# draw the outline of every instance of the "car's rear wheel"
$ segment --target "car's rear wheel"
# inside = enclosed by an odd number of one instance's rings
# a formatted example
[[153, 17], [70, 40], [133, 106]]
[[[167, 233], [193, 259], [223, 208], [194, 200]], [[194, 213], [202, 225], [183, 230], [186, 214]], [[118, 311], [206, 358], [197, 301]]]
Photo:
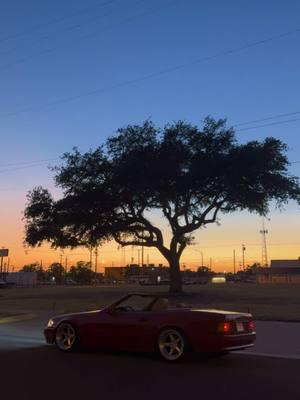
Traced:
[[57, 328], [55, 336], [55, 343], [59, 350], [66, 352], [70, 352], [76, 349], [76, 348], [78, 344], [78, 336], [77, 332], [75, 328], [71, 323], [67, 322], [62, 322]]
[[187, 348], [187, 343], [183, 334], [178, 330], [174, 328], [166, 328], [161, 331], [158, 338], [158, 350], [162, 358], [167, 361], [172, 362], [177, 361], [183, 358], [186, 352]]

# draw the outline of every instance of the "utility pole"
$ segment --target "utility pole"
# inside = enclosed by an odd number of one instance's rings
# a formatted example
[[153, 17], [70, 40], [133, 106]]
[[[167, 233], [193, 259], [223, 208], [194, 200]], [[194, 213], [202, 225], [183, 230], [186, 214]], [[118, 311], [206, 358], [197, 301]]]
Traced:
[[134, 262], [134, 246], [131, 246], [131, 264], [135, 263]]
[[201, 265], [203, 268], [204, 264], [203, 257], [203, 253], [201, 250]]
[[140, 266], [140, 249], [138, 249], [138, 266]]
[[234, 249], [233, 251], [233, 269], [235, 275], [236, 273], [236, 254]]
[[98, 247], [96, 247], [95, 252], [95, 272], [97, 275], [98, 265]]
[[92, 253], [93, 249], [91, 245], [90, 250], [90, 269], [92, 269]]
[[143, 231], [142, 235], [142, 239], [141, 254], [141, 265], [143, 268], [144, 264], [144, 231]]
[[243, 270], [245, 270], [245, 252], [246, 248], [244, 244], [242, 244], [242, 262]]
[[147, 254], [147, 265], [149, 268], [149, 254]]
[[212, 257], [210, 257], [210, 273], [212, 270]]
[[126, 266], [126, 251], [125, 247], [122, 247], [122, 266]]
[[62, 259], [63, 255], [61, 253], [60, 255], [60, 265], [62, 265]]
[[266, 235], [268, 234], [268, 230], [265, 227], [265, 220], [263, 216], [262, 221], [262, 230], [260, 230], [260, 232], [262, 236], [262, 266], [264, 267], [268, 267], [268, 259], [267, 250]]
[[65, 273], [67, 274], [68, 260], [67, 255], [65, 258]]

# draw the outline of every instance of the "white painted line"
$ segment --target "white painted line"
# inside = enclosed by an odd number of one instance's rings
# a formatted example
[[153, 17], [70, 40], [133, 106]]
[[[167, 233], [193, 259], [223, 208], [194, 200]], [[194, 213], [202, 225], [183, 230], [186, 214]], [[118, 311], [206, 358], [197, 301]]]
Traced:
[[11, 316], [0, 318], [0, 324], [9, 324], [17, 322], [25, 321], [33, 319], [37, 317], [37, 315], [35, 314], [29, 313], [31, 314], [21, 314], [19, 315]]
[[276, 354], [270, 353], [252, 352], [251, 353], [249, 352], [237, 351], [233, 353], [236, 354], [252, 356], [256, 356], [272, 358], [289, 359], [291, 359], [300, 360], [300, 355], [292, 355]]

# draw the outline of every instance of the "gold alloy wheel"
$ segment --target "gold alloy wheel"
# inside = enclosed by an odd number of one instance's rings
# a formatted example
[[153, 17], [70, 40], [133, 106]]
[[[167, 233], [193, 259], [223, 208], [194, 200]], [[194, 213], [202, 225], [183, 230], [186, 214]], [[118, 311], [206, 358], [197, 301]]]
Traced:
[[158, 345], [159, 351], [161, 355], [165, 360], [170, 361], [175, 361], [179, 359], [183, 356], [185, 349], [185, 341], [183, 336], [178, 330], [174, 329], [164, 329], [160, 334], [158, 340]]
[[55, 342], [58, 348], [63, 351], [69, 351], [73, 349], [75, 344], [76, 338], [76, 333], [74, 327], [69, 323], [61, 323], [58, 327], [56, 331], [55, 340]]

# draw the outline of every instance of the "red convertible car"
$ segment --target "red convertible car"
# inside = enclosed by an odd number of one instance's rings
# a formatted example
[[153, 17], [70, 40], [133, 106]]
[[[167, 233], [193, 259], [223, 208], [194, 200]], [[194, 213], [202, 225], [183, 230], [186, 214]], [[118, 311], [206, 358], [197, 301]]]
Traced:
[[61, 351], [69, 352], [79, 347], [147, 352], [158, 352], [166, 361], [175, 361], [180, 359], [189, 351], [205, 353], [225, 352], [243, 349], [253, 346], [256, 337], [252, 315], [228, 311], [181, 308], [169, 308], [167, 299], [155, 295], [143, 294], [129, 294], [115, 302], [111, 305], [101, 310], [57, 316], [49, 320], [48, 325], [44, 332], [47, 343], [56, 345]]

